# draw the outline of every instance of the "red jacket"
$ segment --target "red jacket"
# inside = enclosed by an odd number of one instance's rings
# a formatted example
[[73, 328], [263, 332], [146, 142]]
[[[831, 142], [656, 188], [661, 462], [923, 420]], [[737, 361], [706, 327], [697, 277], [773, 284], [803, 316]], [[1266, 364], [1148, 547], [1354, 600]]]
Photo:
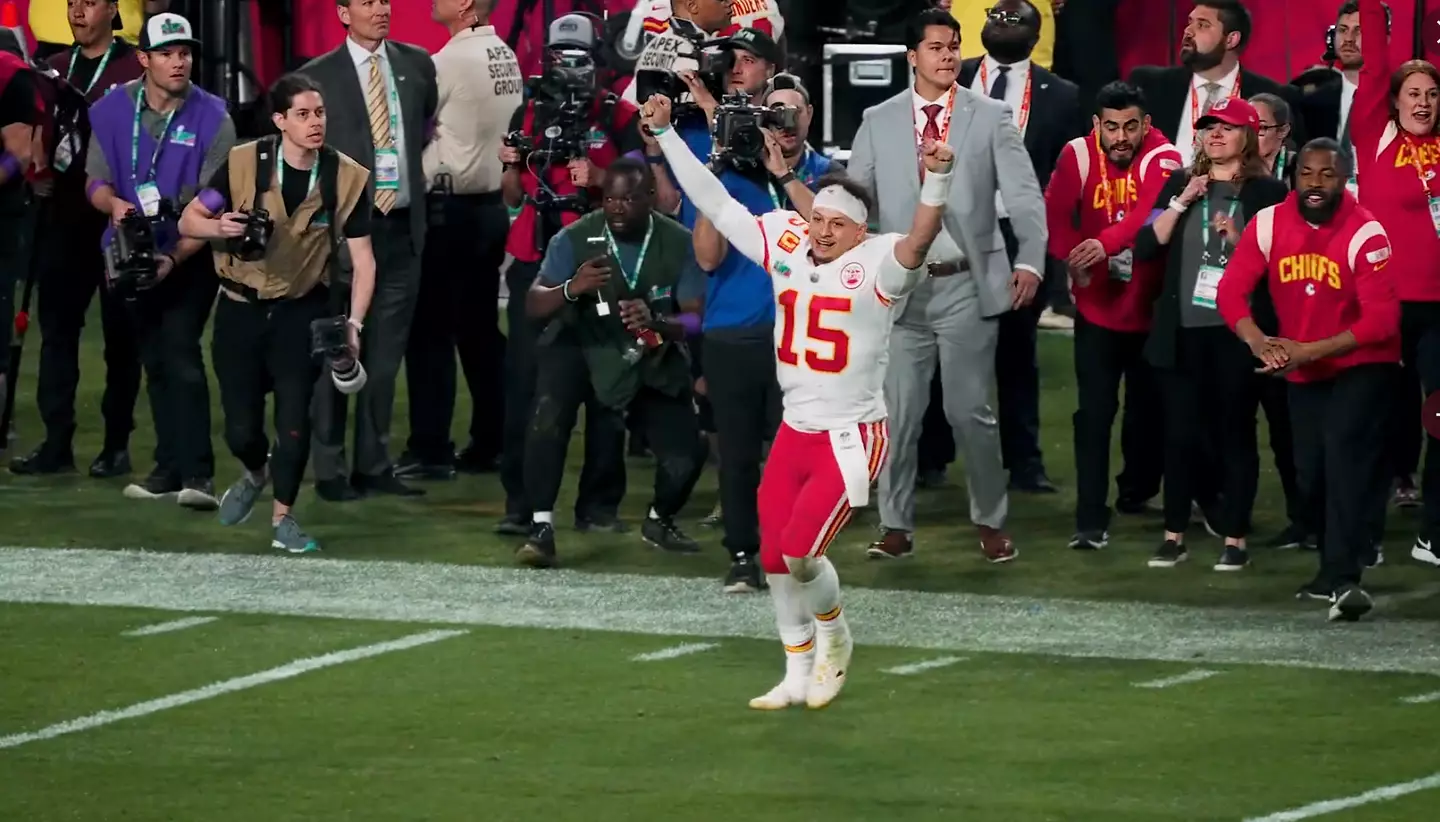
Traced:
[[1231, 329], [1250, 314], [1249, 298], [1261, 279], [1265, 277], [1279, 323], [1278, 336], [1300, 342], [1316, 342], [1350, 330], [1360, 345], [1351, 352], [1304, 365], [1287, 375], [1295, 383], [1330, 379], [1346, 368], [1368, 363], [1397, 363], [1400, 358], [1400, 307], [1393, 281], [1392, 247], [1382, 225], [1347, 192], [1330, 222], [1317, 228], [1306, 222], [1298, 210], [1298, 194], [1292, 192], [1283, 203], [1261, 210], [1247, 226], [1218, 286], [1217, 307]]
[[[1110, 258], [1130, 248], [1149, 216], [1149, 211], [1171, 173], [1181, 165], [1180, 154], [1158, 128], [1150, 128], [1128, 169], [1119, 168], [1099, 151], [1096, 133], [1069, 141], [1061, 153], [1045, 193], [1050, 255], [1063, 261], [1077, 245], [1088, 239], [1098, 239]], [[1148, 332], [1154, 303], [1162, 283], [1164, 259], [1134, 263], [1130, 282], [1111, 279], [1108, 262], [1091, 268], [1089, 285], [1071, 284], [1077, 310], [1088, 322], [1118, 332]]]

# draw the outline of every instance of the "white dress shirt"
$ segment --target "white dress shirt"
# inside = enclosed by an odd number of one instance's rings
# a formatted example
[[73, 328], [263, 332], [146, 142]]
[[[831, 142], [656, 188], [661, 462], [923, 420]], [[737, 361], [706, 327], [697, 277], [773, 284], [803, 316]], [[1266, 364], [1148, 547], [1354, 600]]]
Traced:
[[431, 184], [442, 170], [449, 175], [456, 194], [482, 194], [500, 191], [503, 168], [499, 158], [499, 151], [511, 118], [523, 102], [523, 77], [515, 54], [496, 33], [493, 25], [463, 29], [433, 56], [437, 72], [438, 103], [434, 136], [424, 149], [422, 159], [425, 177]]
[[[1031, 61], [1027, 59], [1010, 64], [1008, 73], [1000, 71], [1002, 64], [987, 54], [982, 59], [982, 68], [977, 70], [971, 86], [971, 90], [985, 97], [990, 97], [992, 88], [1002, 74], [1007, 75], [1007, 84], [1003, 101], [1010, 106], [1012, 118], [1023, 139], [1029, 124], [1027, 111], [1025, 122], [1021, 122], [1025, 88], [1030, 78]], [[997, 191], [996, 200], [997, 215], [1003, 219], [1009, 216], [1001, 196]]]
[[[367, 99], [370, 82], [370, 60], [373, 55], [379, 54], [381, 77], [386, 86], [386, 103], [395, 119], [395, 131], [393, 137], [399, 165], [399, 186], [395, 205], [396, 209], [408, 207], [410, 203], [410, 181], [407, 177], [407, 156], [404, 132], [403, 112], [398, 108], [398, 90], [393, 101], [391, 92], [395, 90], [390, 87], [392, 80], [399, 82], [389, 62], [387, 50], [383, 41], [373, 54], [358, 44], [353, 39], [346, 37], [346, 46], [355, 64], [363, 101]], [[362, 119], [369, 123], [368, 111], [363, 113]]]
[[[916, 175], [921, 167], [919, 156], [919, 149], [922, 139], [922, 135], [928, 121], [924, 108], [933, 104], [941, 107], [936, 119], [939, 134], [948, 137], [947, 128], [951, 113], [945, 106], [950, 97], [948, 90], [935, 100], [927, 100], [912, 88], [912, 125], [916, 143]], [[926, 258], [926, 262], [958, 262], [964, 259], [965, 255], [960, 247], [949, 234], [942, 222], [939, 233], [931, 246]]]
[[1342, 74], [1342, 85], [1337, 135], [1337, 141], [1344, 134], [1354, 100], [1357, 89], [1357, 85], [1351, 82], [1348, 77]]
[[[1183, 165], [1188, 167], [1193, 163], [1195, 152], [1195, 132], [1192, 116], [1198, 120], [1198, 113], [1204, 109], [1206, 98], [1205, 86], [1208, 81], [1200, 75], [1194, 74], [1188, 94], [1182, 109], [1175, 144], [1181, 155]], [[1235, 67], [1217, 82], [1220, 88], [1213, 103], [1217, 103], [1223, 99], [1227, 99], [1234, 93], [1240, 78], [1240, 67], [1238, 62]]]

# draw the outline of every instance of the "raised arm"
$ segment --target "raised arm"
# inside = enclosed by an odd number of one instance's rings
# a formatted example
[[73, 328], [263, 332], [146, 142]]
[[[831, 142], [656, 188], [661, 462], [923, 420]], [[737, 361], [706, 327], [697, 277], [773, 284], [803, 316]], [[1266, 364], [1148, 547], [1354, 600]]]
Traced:
[[891, 258], [885, 260], [877, 275], [877, 286], [882, 295], [891, 299], [902, 297], [917, 286], [926, 277], [925, 258], [942, 225], [942, 220], [952, 181], [953, 152], [947, 144], [926, 140], [921, 150], [926, 173], [921, 188], [920, 202], [913, 217], [911, 231], [897, 241]]
[[1390, 38], [1387, 31], [1387, 19], [1381, 0], [1360, 0], [1359, 17], [1362, 35], [1360, 44], [1363, 61], [1352, 106], [1348, 120], [1352, 143], [1356, 149], [1357, 166], [1367, 165], [1359, 162], [1362, 158], [1373, 161], [1382, 136], [1392, 122], [1389, 113], [1389, 83], [1394, 66], [1390, 54]]

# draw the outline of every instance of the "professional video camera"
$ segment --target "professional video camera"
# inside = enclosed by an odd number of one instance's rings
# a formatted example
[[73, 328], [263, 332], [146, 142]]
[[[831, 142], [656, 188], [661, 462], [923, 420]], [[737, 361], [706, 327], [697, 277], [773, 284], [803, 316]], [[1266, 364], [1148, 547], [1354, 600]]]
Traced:
[[[642, 57], [635, 73], [634, 86], [637, 100], [644, 101], [654, 94], [664, 95], [671, 100], [677, 117], [690, 113], [697, 107], [690, 95], [688, 86], [679, 75], [680, 71], [693, 70], [706, 88], [716, 100], [724, 95], [727, 78], [733, 64], [733, 52], [722, 47], [724, 40], [712, 41], [676, 34], [662, 41], [657, 39]], [[682, 54], [677, 50], [688, 44], [690, 54]], [[673, 44], [676, 50], [663, 49], [663, 44]]]
[[355, 394], [363, 388], [369, 378], [361, 362], [352, 356], [348, 341], [348, 321], [344, 315], [313, 320], [311, 324], [311, 355], [325, 358], [331, 370], [332, 382], [342, 394]]
[[244, 219], [236, 219], [245, 223], [245, 230], [241, 236], [230, 239], [227, 243], [230, 254], [244, 261], [251, 262], [262, 260], [266, 253], [275, 225], [267, 210], [258, 206], [251, 210], [241, 210]]
[[739, 169], [753, 169], [763, 164], [765, 152], [763, 129], [774, 129], [793, 132], [798, 131], [798, 113], [795, 109], [779, 107], [773, 108], [750, 103], [750, 96], [741, 90], [723, 96], [717, 110], [714, 123], [714, 144], [710, 158], [712, 164], [727, 163]]
[[114, 229], [110, 242], [104, 250], [107, 286], [114, 295], [126, 300], [135, 300], [141, 292], [155, 286], [158, 276], [158, 248], [153, 224], [160, 219], [174, 215], [173, 205], [167, 200], [162, 200], [156, 216], [151, 218], [132, 208]]

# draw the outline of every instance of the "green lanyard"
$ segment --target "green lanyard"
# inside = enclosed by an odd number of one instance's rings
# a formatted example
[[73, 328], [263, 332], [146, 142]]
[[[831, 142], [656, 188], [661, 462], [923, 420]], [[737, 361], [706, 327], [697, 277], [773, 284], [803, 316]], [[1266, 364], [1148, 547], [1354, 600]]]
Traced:
[[1285, 169], [1287, 157], [1286, 149], [1282, 148], [1276, 158], [1274, 173], [1274, 177], [1279, 180], [1285, 180]]
[[[283, 200], [284, 169], [285, 165], [283, 158], [283, 153], [277, 149], [277, 179]], [[310, 177], [306, 195], [307, 198], [317, 185], [318, 177], [319, 158], [317, 157], [315, 162], [310, 171]]]
[[[144, 96], [144, 85], [142, 80], [136, 99], [136, 112], [133, 125], [132, 135], [131, 168], [132, 178], [138, 179], [138, 148], [141, 129], [142, 115], [145, 107]], [[162, 149], [175, 115], [180, 110], [179, 106], [169, 112], [156, 144], [144, 182], [150, 182], [154, 178]]]
[[615, 256], [616, 263], [620, 268], [628, 287], [633, 291], [636, 285], [648, 251], [648, 247], [652, 237], [654, 221], [652, 215], [647, 226], [647, 230], [638, 255], [634, 269], [633, 275], [626, 271], [620, 260], [618, 246], [607, 224], [606, 235], [611, 253]]
[[[103, 74], [115, 50], [115, 40], [107, 49], [95, 70], [87, 87], [83, 90], [83, 94], [88, 95], [93, 89]], [[73, 48], [66, 77], [67, 82], [71, 81], [81, 49], [78, 45]]]
[[[1202, 199], [1203, 208], [1202, 219], [1202, 237], [1203, 259], [1208, 261], [1210, 254], [1209, 246], [1210, 242], [1210, 198], [1207, 196]], [[1238, 197], [1230, 202], [1227, 216], [1233, 221], [1238, 205]]]
[[781, 208], [781, 201], [780, 194], [778, 193], [773, 181], [767, 183], [769, 195], [772, 201], [773, 207], [777, 210]]

